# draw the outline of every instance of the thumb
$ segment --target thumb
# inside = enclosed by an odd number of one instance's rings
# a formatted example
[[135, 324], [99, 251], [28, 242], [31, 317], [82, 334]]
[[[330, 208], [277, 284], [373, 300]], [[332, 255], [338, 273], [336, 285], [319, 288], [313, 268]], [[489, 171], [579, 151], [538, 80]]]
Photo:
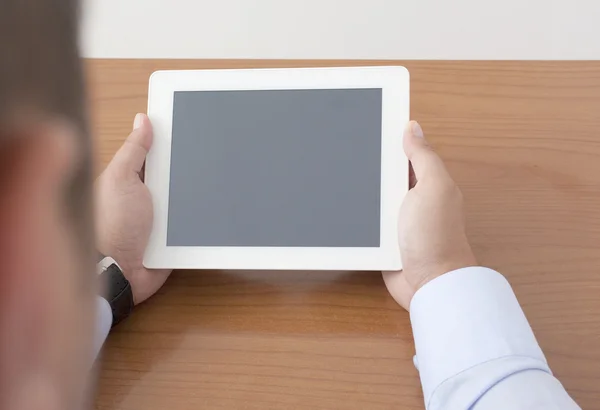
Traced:
[[149, 119], [146, 114], [138, 113], [135, 118], [134, 123], [134, 129], [126, 139], [124, 143], [114, 156], [113, 162], [114, 166], [119, 167], [124, 170], [140, 173], [152, 144], [152, 127]]
[[432, 178], [449, 177], [444, 164], [440, 157], [434, 151], [424, 137], [423, 131], [420, 125], [415, 121], [410, 121], [407, 125], [404, 132], [403, 144], [405, 153], [409, 160], [413, 168], [417, 182], [425, 177]]

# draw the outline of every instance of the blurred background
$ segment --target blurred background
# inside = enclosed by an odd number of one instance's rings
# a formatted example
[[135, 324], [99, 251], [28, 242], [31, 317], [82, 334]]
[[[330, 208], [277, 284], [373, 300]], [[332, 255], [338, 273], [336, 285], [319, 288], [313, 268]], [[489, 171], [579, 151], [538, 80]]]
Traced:
[[487, 60], [554, 59], [600, 59], [600, 1], [594, 0], [313, 0], [84, 0], [84, 23], [82, 27], [82, 47], [84, 56], [92, 58], [215, 58], [306, 59], [483, 59]]

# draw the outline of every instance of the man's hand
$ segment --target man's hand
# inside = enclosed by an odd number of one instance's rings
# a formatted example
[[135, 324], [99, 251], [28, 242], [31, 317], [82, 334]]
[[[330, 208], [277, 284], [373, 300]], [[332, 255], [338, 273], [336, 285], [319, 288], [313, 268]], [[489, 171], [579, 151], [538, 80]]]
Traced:
[[164, 283], [172, 270], [148, 270], [142, 265], [143, 255], [149, 239], [153, 221], [153, 210], [150, 192], [142, 181], [142, 171], [147, 154], [152, 144], [152, 128], [148, 116], [138, 113], [134, 122], [134, 129], [96, 182], [96, 227], [98, 238], [98, 250], [104, 255], [112, 257], [120, 266], [131, 285], [135, 304], [139, 304], [154, 294]]
[[391, 295], [401, 306], [408, 310], [413, 296], [426, 283], [450, 271], [477, 264], [465, 234], [462, 194], [448, 173], [442, 161], [425, 140], [422, 129], [417, 122], [412, 121], [407, 126], [404, 136], [404, 149], [414, 171], [416, 183], [408, 193], [401, 208], [399, 222], [399, 244], [404, 271], [383, 273], [384, 280]]

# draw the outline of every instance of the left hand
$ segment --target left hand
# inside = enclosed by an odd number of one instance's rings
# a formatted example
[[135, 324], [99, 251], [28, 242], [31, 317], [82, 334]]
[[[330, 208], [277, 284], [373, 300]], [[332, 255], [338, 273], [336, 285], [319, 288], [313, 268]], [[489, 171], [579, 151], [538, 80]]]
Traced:
[[149, 239], [153, 221], [153, 207], [150, 193], [143, 181], [142, 169], [148, 152], [152, 144], [152, 128], [149, 118], [143, 114], [137, 114], [134, 123], [134, 129], [96, 182], [95, 202], [97, 242], [98, 250], [104, 255], [112, 257], [121, 267], [125, 276], [131, 285], [135, 305], [139, 304], [157, 292], [164, 283], [172, 270], [148, 270], [143, 265], [143, 255]]

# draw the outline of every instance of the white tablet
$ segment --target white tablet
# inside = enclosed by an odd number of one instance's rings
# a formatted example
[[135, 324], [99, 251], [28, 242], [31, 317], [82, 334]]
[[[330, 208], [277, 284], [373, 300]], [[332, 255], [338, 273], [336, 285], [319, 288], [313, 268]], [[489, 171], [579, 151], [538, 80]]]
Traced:
[[334, 270], [393, 270], [402, 268], [398, 246], [397, 221], [401, 203], [408, 189], [408, 162], [402, 148], [403, 129], [409, 119], [409, 73], [404, 67], [357, 67], [353, 68], [318, 68], [164, 71], [155, 72], [150, 79], [148, 113], [154, 128], [154, 144], [147, 158], [145, 181], [152, 195], [154, 208], [154, 225], [144, 259], [145, 266], [149, 268]]

